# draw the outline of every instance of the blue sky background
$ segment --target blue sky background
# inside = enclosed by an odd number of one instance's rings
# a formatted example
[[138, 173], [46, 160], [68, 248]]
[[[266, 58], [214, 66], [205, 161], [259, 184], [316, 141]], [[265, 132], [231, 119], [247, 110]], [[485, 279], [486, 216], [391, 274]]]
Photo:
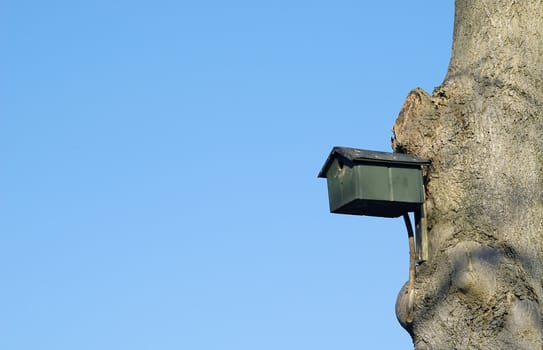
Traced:
[[338, 145], [388, 151], [392, 125], [408, 92], [418, 85], [430, 91], [444, 79], [450, 55], [454, 1], [357, 1], [351, 0], [227, 1], [139, 0], [53, 1], [0, 0], [0, 160], [0, 277], [0, 348], [53, 350], [118, 349], [254, 350], [325, 349], [411, 349], [411, 340], [394, 318], [395, 295], [408, 277], [408, 244], [402, 219], [383, 219], [329, 214], [325, 181], [316, 176], [333, 145]]

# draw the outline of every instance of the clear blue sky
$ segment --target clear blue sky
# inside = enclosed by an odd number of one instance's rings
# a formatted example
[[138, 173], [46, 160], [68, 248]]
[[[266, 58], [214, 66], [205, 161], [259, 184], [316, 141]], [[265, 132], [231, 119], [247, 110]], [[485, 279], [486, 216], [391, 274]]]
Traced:
[[429, 91], [442, 82], [449, 61], [453, 19], [453, 1], [339, 1], [145, 0], [45, 1], [5, 0], [0, 2], [0, 233], [0, 349], [57, 350], [116, 349], [252, 350], [411, 349], [410, 339], [395, 320], [395, 297], [408, 275], [408, 244], [402, 220], [330, 215], [325, 182], [316, 175], [333, 145], [389, 151], [390, 129], [408, 92], [419, 85]]

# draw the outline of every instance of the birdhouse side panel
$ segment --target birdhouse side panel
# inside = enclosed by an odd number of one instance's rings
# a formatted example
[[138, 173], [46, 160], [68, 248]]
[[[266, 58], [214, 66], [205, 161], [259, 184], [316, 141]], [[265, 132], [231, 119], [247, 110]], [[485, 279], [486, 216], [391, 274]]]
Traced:
[[351, 165], [344, 164], [337, 159], [335, 159], [330, 166], [327, 173], [327, 182], [328, 188], [330, 209], [332, 212], [336, 212], [346, 205], [354, 201], [357, 196], [357, 186], [355, 174]]

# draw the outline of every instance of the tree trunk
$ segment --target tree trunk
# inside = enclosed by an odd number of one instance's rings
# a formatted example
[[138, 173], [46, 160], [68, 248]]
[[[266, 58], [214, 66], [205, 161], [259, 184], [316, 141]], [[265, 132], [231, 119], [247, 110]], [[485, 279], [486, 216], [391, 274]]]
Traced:
[[442, 85], [436, 88], [432, 96], [420, 89], [413, 90], [408, 96], [394, 126], [393, 149], [429, 159], [433, 162], [426, 176], [426, 206], [428, 221], [429, 259], [418, 267], [416, 276], [414, 317], [411, 323], [402, 318], [407, 305], [404, 289], [398, 297], [398, 317], [412, 336], [416, 349], [543, 349], [542, 307], [543, 303], [543, 0], [456, 0], [453, 48], [448, 73]]

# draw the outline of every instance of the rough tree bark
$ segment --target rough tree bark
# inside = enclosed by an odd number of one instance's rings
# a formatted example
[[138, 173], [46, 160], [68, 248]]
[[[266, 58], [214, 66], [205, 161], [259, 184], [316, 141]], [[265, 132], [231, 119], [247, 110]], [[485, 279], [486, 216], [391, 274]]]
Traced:
[[[393, 149], [429, 159], [433, 162], [427, 175], [426, 200], [429, 232], [430, 258], [417, 269], [413, 322], [404, 325], [412, 336], [416, 349], [543, 349], [543, 306], [543, 0], [456, 0], [453, 47], [448, 73], [442, 85], [436, 88], [431, 96], [420, 89], [413, 90], [408, 96], [394, 126]], [[398, 316], [401, 322], [407, 302], [403, 289], [398, 298]]]

